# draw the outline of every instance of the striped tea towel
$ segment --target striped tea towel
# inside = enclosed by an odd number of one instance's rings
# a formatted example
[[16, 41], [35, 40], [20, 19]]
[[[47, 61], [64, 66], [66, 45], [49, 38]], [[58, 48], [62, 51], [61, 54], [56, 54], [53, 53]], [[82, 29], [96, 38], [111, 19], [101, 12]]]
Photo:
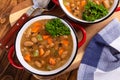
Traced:
[[120, 80], [120, 23], [117, 19], [113, 19], [108, 25], [94, 36], [88, 45], [85, 51], [85, 55], [84, 53], [81, 63], [79, 67], [78, 73], [77, 80]]

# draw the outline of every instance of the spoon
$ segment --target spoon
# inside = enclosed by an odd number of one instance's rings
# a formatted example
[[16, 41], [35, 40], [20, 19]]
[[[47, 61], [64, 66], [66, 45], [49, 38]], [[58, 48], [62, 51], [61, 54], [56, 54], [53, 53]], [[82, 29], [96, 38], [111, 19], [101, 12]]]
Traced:
[[[27, 12], [22, 15], [17, 21], [8, 31], [5, 35], [0, 41], [0, 48], [5, 48], [3, 47], [8, 48], [9, 48], [11, 44], [15, 43], [12, 41], [14, 41], [12, 36], [16, 35], [19, 30], [22, 26], [29, 18], [29, 17], [35, 10], [39, 8], [39, 15], [44, 11], [48, 9], [49, 9], [48, 6], [49, 5], [50, 5], [52, 1], [50, 0], [33, 0], [33, 4], [34, 4], [31, 8], [27, 10]], [[10, 43], [7, 42], [11, 41], [10, 42]], [[7, 45], [8, 44], [10, 45]]]
[[57, 5], [51, 0], [50, 0], [49, 4], [44, 8], [42, 10], [38, 8], [38, 10], [36, 10], [33, 14], [34, 16], [38, 16], [39, 15], [45, 11], [50, 11]]

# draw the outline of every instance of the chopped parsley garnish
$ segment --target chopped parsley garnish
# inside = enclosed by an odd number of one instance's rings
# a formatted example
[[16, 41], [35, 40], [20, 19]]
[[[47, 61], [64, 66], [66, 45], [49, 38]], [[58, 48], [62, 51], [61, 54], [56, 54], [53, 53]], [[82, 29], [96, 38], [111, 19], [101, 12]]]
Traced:
[[59, 36], [65, 35], [69, 35], [70, 34], [70, 30], [59, 18], [56, 18], [52, 19], [46, 23], [45, 28], [48, 33], [54, 37]]
[[82, 18], [84, 19], [82, 20], [90, 21], [94, 21], [103, 17], [107, 15], [108, 14], [108, 10], [102, 5], [99, 5], [91, 1], [87, 1], [89, 2], [85, 5], [85, 10], [84, 10]]

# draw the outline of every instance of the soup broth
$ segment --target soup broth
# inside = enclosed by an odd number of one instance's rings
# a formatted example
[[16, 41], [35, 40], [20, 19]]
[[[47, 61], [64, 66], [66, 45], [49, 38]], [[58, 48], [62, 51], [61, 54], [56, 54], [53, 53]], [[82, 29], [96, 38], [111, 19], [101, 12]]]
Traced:
[[34, 23], [27, 28], [22, 37], [21, 44], [21, 51], [24, 58], [27, 63], [33, 67], [40, 70], [48, 71], [53, 70], [60, 67], [66, 63], [70, 57], [73, 49], [73, 42], [71, 34], [69, 35], [58, 36], [54, 37], [49, 34], [45, 29], [45, 25], [49, 20], [50, 19], [46, 19], [44, 20], [40, 20]]
[[[111, 7], [114, 1], [115, 0], [63, 0], [63, 3], [66, 8], [71, 14], [77, 18], [82, 19], [84, 20], [83, 15], [84, 13], [83, 12], [85, 11], [85, 7], [88, 3], [90, 1], [98, 5], [98, 6], [103, 5], [104, 9], [105, 8], [108, 12]], [[104, 13], [102, 12], [101, 12], [99, 13]], [[90, 13], [89, 13], [88, 14], [92, 14]], [[99, 15], [98, 12], [97, 14]], [[106, 15], [102, 16], [103, 17]], [[94, 8], [90, 8], [92, 9]], [[89, 8], [88, 10], [90, 10]], [[94, 13], [93, 15], [95, 15]], [[91, 11], [92, 11], [93, 10], [91, 10]], [[103, 11], [104, 11], [104, 10], [103, 9]], [[90, 16], [91, 16], [92, 15], [90, 15]], [[100, 16], [100, 18], [101, 18], [101, 17]]]

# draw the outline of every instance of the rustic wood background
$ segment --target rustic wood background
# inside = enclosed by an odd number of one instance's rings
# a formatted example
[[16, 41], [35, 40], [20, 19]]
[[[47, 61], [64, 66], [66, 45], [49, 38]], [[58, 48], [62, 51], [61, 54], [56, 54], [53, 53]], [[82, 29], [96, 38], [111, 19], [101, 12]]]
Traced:
[[[32, 74], [24, 70], [19, 70], [10, 65], [7, 58], [7, 52], [9, 51], [5, 50], [0, 50], [0, 80], [37, 80]], [[11, 26], [9, 20], [10, 13], [13, 8], [24, 1], [26, 0], [0, 0], [0, 39], [2, 39], [2, 38], [5, 34], [10, 28]], [[77, 74], [77, 69], [74, 70], [65, 74], [59, 76], [53, 79], [54, 80], [76, 80]], [[16, 60], [16, 57], [15, 58]]]

